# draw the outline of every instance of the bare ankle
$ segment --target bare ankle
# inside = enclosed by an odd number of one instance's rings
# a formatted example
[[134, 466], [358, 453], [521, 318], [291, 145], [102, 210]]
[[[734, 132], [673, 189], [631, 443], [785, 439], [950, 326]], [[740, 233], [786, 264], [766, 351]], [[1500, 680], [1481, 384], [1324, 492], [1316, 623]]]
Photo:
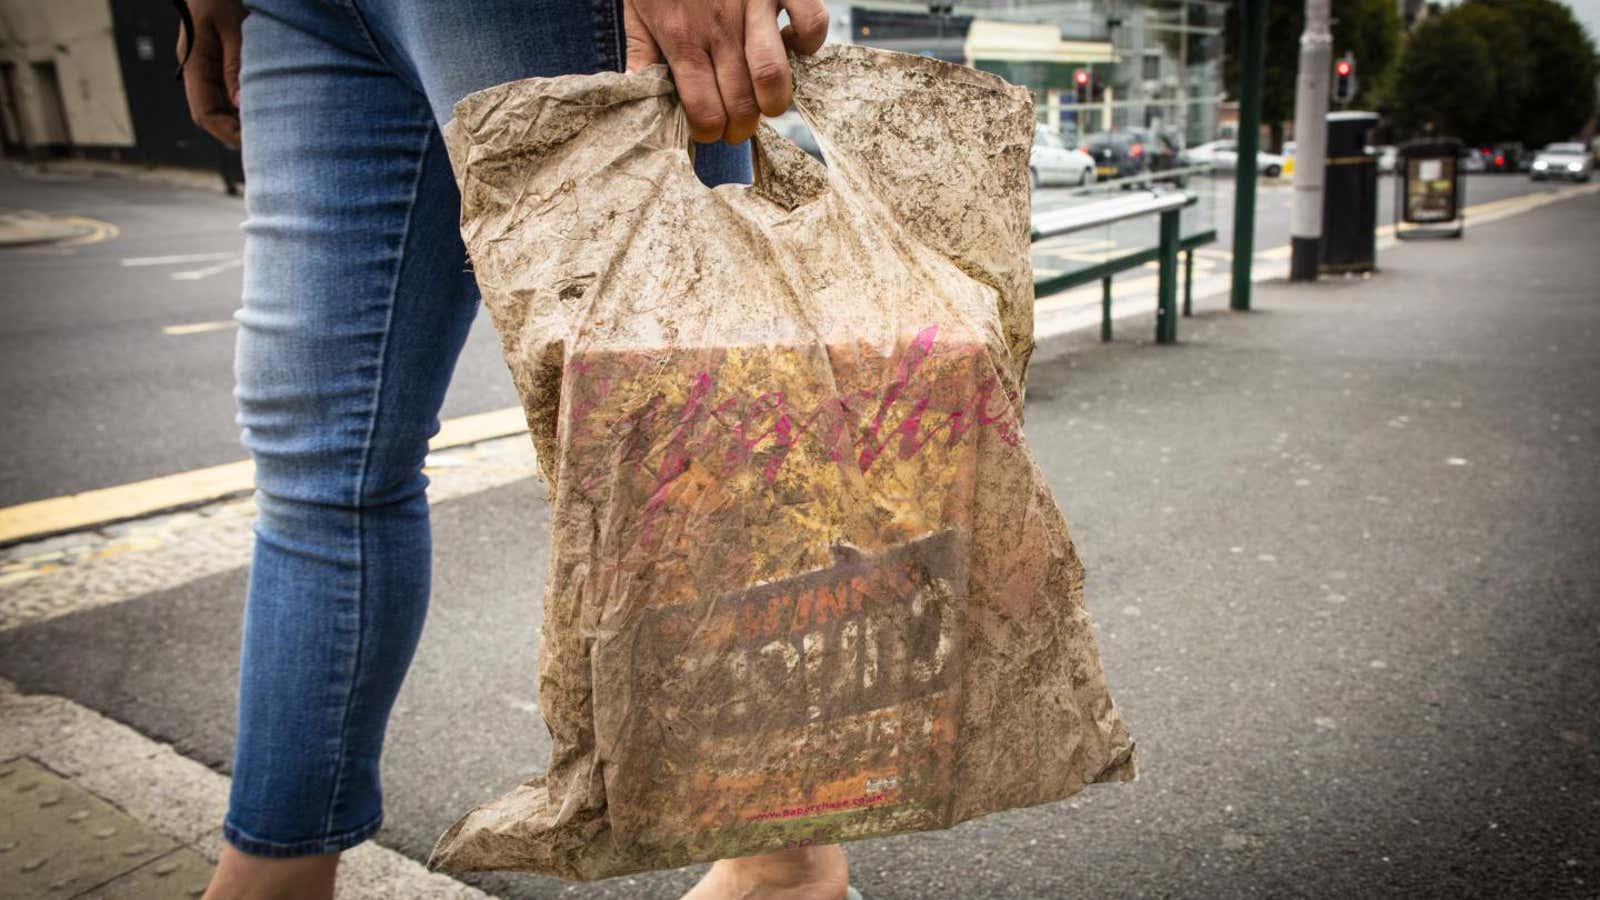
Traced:
[[778, 851], [752, 856], [727, 859], [719, 863], [766, 884], [778, 887], [807, 884], [831, 874], [836, 870], [843, 871], [846, 865], [842, 848], [836, 845], [824, 845]]
[[848, 884], [848, 868], [843, 849], [835, 845], [825, 845], [722, 860], [717, 862], [696, 887], [683, 900], [843, 900]]
[[326, 900], [332, 900], [339, 853], [287, 858], [269, 858], [246, 854], [229, 845], [224, 845], [218, 859], [218, 865], [202, 900]]

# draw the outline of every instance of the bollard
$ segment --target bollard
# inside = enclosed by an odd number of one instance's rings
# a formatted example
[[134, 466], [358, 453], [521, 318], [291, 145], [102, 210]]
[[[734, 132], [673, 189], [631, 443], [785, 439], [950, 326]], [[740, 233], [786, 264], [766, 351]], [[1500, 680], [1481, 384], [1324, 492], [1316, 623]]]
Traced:
[[1179, 210], [1174, 209], [1160, 214], [1159, 233], [1159, 245], [1158, 306], [1156, 324], [1156, 343], [1171, 343], [1177, 340], [1177, 309], [1176, 300], [1179, 233]]
[[1193, 266], [1195, 250], [1191, 247], [1185, 251], [1183, 317], [1192, 317], [1192, 284]]
[[1112, 340], [1112, 277], [1104, 277], [1102, 281], [1102, 319], [1101, 338], [1104, 343]]

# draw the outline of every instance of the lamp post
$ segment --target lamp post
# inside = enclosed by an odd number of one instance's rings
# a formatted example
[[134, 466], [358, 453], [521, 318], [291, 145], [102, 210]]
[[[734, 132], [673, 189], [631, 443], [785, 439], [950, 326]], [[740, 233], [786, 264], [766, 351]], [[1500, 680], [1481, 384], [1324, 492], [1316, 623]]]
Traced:
[[1330, 0], [1305, 0], [1305, 29], [1301, 37], [1294, 126], [1295, 148], [1294, 189], [1291, 222], [1290, 280], [1315, 281], [1318, 275], [1321, 249], [1327, 136], [1326, 123], [1329, 94], [1328, 76], [1332, 41], [1330, 30]]
[[1242, 0], [1239, 20], [1241, 57], [1239, 96], [1239, 127], [1237, 153], [1230, 308], [1242, 311], [1250, 309], [1254, 237], [1254, 222], [1265, 36], [1266, 0]]

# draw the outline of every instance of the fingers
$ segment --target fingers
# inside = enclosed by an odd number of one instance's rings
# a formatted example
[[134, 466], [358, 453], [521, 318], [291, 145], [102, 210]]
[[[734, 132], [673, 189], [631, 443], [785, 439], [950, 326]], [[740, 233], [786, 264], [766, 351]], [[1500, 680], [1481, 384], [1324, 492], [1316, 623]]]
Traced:
[[788, 110], [792, 99], [792, 81], [784, 41], [777, 27], [775, 0], [751, 0], [746, 7], [744, 54], [749, 78], [760, 112], [768, 116], [777, 116]]
[[708, 53], [699, 47], [686, 47], [675, 50], [669, 46], [664, 48], [679, 98], [689, 124], [691, 137], [701, 143], [713, 142], [723, 137], [727, 120], [717, 78]]
[[786, 44], [798, 54], [807, 55], [815, 53], [826, 41], [829, 22], [828, 11], [821, 0], [780, 0], [782, 6], [787, 12], [792, 26], [785, 29]]
[[724, 131], [720, 138], [729, 144], [738, 143], [753, 135], [759, 123], [761, 112], [753, 92], [751, 75], [739, 45], [731, 42], [715, 48], [713, 58], [717, 83], [725, 116]]
[[240, 82], [242, 41], [241, 32], [241, 23], [237, 20], [219, 24], [219, 34], [223, 60], [222, 73], [227, 96], [235, 110], [240, 109]]
[[192, 120], [203, 129], [219, 140], [232, 147], [240, 146], [240, 127], [237, 107], [230, 98], [230, 91], [225, 75], [225, 56], [222, 41], [214, 27], [207, 25], [197, 25], [192, 53], [184, 69], [184, 88]]
[[651, 65], [662, 61], [660, 50], [640, 16], [634, 0], [628, 0], [624, 7], [624, 19], [626, 39], [626, 71], [632, 73]]
[[[627, 68], [631, 72], [666, 58], [693, 138], [703, 143], [720, 139], [734, 144], [752, 136], [762, 113], [777, 116], [788, 110], [794, 93], [787, 52], [810, 54], [820, 48], [827, 38], [828, 15], [822, 0], [704, 0], [688, 3], [672, 0], [626, 0], [624, 10], [627, 39]], [[788, 12], [791, 24], [779, 31], [777, 21], [779, 6]]]

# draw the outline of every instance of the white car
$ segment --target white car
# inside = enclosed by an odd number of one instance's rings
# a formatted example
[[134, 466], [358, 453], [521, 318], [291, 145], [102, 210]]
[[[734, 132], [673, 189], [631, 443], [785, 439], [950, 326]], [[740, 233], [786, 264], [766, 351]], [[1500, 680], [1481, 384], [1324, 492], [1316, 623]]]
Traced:
[[1530, 172], [1532, 179], [1536, 181], [1552, 178], [1560, 178], [1583, 182], [1589, 181], [1593, 166], [1592, 158], [1581, 142], [1552, 143], [1538, 152], [1532, 164]]
[[1037, 125], [1029, 163], [1031, 180], [1035, 187], [1047, 185], [1083, 185], [1093, 182], [1096, 177], [1094, 160], [1089, 154], [1068, 146], [1061, 136], [1043, 125]]
[[[1236, 169], [1238, 158], [1237, 142], [1233, 140], [1218, 140], [1194, 146], [1185, 151], [1183, 158], [1188, 164], [1208, 164], [1220, 171], [1232, 172]], [[1266, 177], [1277, 177], [1284, 171], [1286, 157], [1258, 150], [1257, 159], [1257, 172]]]

